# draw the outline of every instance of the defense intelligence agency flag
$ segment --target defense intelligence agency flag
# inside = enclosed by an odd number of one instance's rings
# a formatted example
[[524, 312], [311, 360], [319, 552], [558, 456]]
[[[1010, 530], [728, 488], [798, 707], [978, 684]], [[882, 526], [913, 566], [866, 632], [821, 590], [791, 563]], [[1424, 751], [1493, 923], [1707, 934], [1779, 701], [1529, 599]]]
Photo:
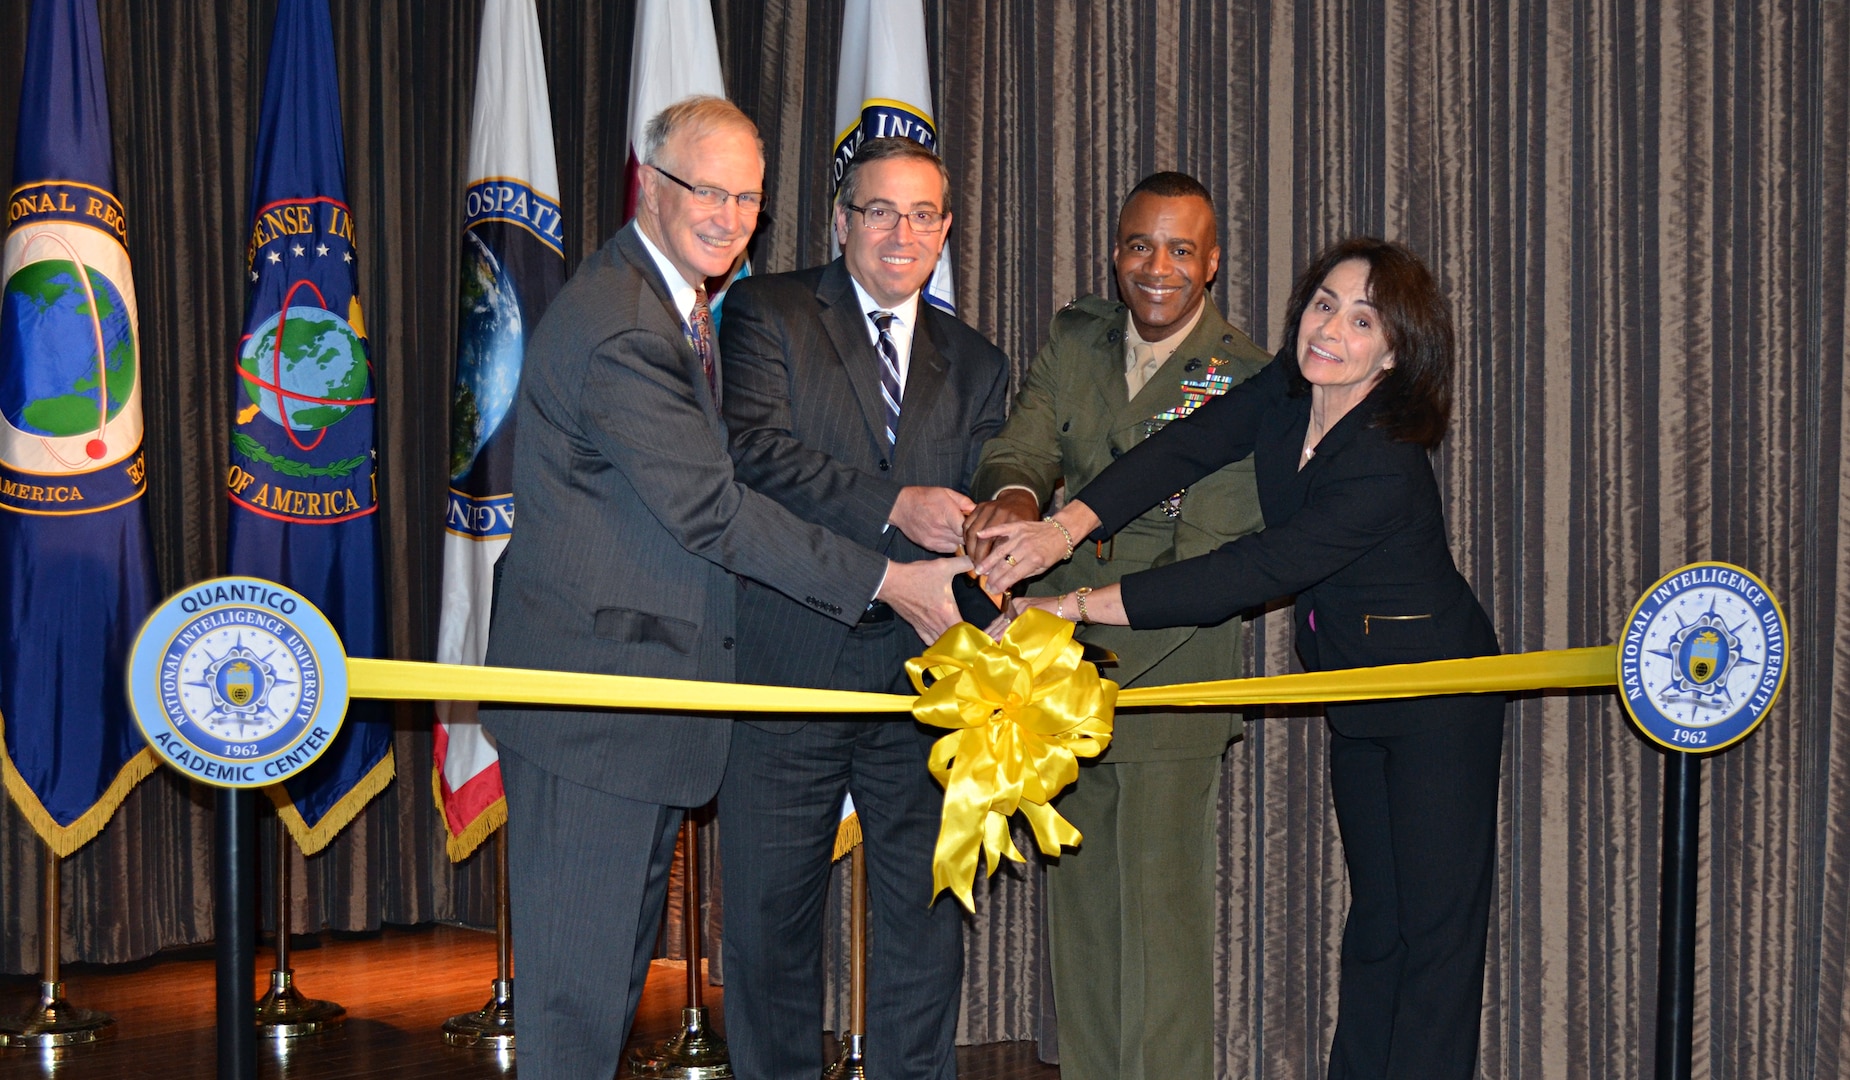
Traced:
[[134, 636], [158, 595], [146, 522], [137, 314], [122, 205], [116, 197], [99, 28], [94, 0], [35, 0], [30, 17], [0, 298], [0, 725], [5, 729], [0, 775], [23, 815], [57, 855], [68, 856], [98, 833], [130, 790], [156, 763], [126, 708], [125, 667]]
[[[485, 0], [463, 226], [459, 347], [452, 403], [450, 479], [437, 661], [481, 665], [489, 632], [493, 565], [509, 541], [514, 521], [512, 479], [515, 426], [514, 401], [528, 335], [565, 280], [562, 224], [557, 199], [558, 183], [543, 56], [533, 0]], [[476, 720], [475, 702], [438, 702], [433, 777], [452, 860], [462, 860], [507, 819], [497, 749]]]
[[[836, 103], [832, 193], [839, 186], [845, 168], [862, 142], [869, 138], [905, 136], [941, 154], [933, 117], [926, 34], [921, 0], [845, 0]], [[956, 313], [951, 258], [946, 250], [924, 290], [924, 299], [942, 309]]]
[[[246, 254], [247, 312], [236, 358], [229, 494], [229, 572], [273, 579], [301, 593], [328, 615], [350, 656], [377, 657], [384, 643], [376, 531], [375, 394], [357, 288], [353, 224], [345, 197], [344, 149], [331, 26], [326, 0], [279, 0], [269, 56], [252, 182], [252, 219]], [[337, 743], [314, 764], [269, 789], [280, 815], [306, 854], [322, 849], [392, 777], [391, 731], [380, 703], [355, 701]]]

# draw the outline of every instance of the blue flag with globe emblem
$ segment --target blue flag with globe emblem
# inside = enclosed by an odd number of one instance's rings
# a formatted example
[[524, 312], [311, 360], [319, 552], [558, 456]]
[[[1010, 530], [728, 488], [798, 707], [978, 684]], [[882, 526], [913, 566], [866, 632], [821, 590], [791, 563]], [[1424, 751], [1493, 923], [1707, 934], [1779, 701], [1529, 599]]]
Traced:
[[135, 633], [159, 594], [146, 520], [137, 316], [123, 206], [116, 196], [99, 27], [94, 0], [36, 0], [30, 14], [0, 295], [0, 726], [5, 730], [0, 775], [21, 813], [56, 854], [67, 856], [98, 833], [134, 784], [153, 771], [155, 760], [126, 708], [125, 668]]
[[[281, 0], [277, 8], [259, 124], [246, 263], [248, 301], [235, 367], [230, 469], [229, 572], [272, 579], [302, 593], [331, 619], [349, 656], [377, 657], [384, 640], [376, 525], [375, 391], [359, 298], [353, 224], [345, 194], [344, 148], [331, 24], [326, 0]], [[392, 779], [391, 728], [379, 702], [354, 701], [337, 742], [314, 763], [269, 789], [281, 816], [305, 854], [322, 849]]]

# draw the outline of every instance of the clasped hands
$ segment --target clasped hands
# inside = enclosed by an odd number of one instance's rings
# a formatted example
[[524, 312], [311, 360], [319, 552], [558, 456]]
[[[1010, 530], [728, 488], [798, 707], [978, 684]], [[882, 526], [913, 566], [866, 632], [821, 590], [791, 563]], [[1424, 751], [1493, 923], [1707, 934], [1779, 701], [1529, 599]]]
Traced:
[[[992, 594], [1004, 593], [1025, 578], [1045, 571], [1071, 555], [1070, 539], [1096, 528], [1097, 520], [1083, 504], [1071, 504], [1060, 513], [1075, 520], [1058, 524], [1040, 519], [1038, 499], [1026, 489], [1012, 488], [979, 505], [956, 491], [944, 487], [909, 486], [902, 489], [887, 521], [920, 547], [954, 557], [906, 563], [892, 562], [876, 598], [889, 604], [928, 644], [961, 620], [949, 586], [953, 574], [974, 570]], [[985, 630], [998, 637], [1012, 618], [1031, 605], [1055, 609], [1054, 598], [1018, 598], [1009, 603], [1003, 617]], [[968, 555], [954, 555], [961, 545]], [[1074, 618], [1077, 612], [1062, 612], [1065, 617]]]

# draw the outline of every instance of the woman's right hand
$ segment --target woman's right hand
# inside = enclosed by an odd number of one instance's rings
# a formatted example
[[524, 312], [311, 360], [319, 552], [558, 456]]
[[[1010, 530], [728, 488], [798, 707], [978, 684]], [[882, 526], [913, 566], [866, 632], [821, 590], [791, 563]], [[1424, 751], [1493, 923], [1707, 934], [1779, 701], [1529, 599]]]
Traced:
[[1067, 559], [1080, 539], [1097, 527], [1099, 520], [1082, 502], [1069, 503], [1050, 519], [1002, 523], [979, 531], [976, 536], [992, 542], [988, 555], [976, 569], [992, 592], [1007, 592], [1018, 582], [1042, 573]]

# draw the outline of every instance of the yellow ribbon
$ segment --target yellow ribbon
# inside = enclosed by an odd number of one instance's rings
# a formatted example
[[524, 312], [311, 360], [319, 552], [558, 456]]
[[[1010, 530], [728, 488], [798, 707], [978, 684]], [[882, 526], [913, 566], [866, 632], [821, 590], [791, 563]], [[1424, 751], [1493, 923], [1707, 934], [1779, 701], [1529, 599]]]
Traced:
[[934, 895], [948, 887], [968, 909], [980, 849], [992, 875], [1003, 857], [1024, 861], [1009, 835], [1007, 820], [1018, 809], [1029, 822], [1041, 850], [1051, 855], [1080, 841], [1080, 834], [1047, 803], [1077, 777], [1077, 758], [1098, 756], [1109, 743], [1114, 707], [1227, 706], [1363, 700], [1462, 693], [1506, 693], [1540, 689], [1605, 687], [1617, 684], [1617, 652], [1609, 646], [1121, 690], [1081, 659], [1071, 623], [1031, 608], [996, 643], [970, 624], [959, 624], [907, 667], [919, 696], [348, 658], [350, 697], [419, 700], [462, 700], [604, 708], [741, 712], [857, 713], [911, 711], [923, 723], [951, 730], [933, 746], [929, 767], [947, 791], [933, 868]]
[[951, 628], [921, 656], [907, 662], [907, 671], [920, 695], [911, 711], [920, 722], [953, 731], [935, 742], [928, 764], [945, 791], [941, 828], [933, 859], [933, 896], [949, 887], [968, 910], [974, 911], [972, 892], [979, 846], [992, 876], [1003, 857], [1025, 861], [1010, 837], [1009, 818], [1019, 808], [1031, 826], [1041, 851], [1052, 856], [1079, 842], [1081, 833], [1048, 805], [1054, 795], [1078, 778], [1077, 757], [1096, 757], [1109, 745], [1116, 684], [1100, 678], [1094, 665], [1081, 660], [1081, 646], [1073, 640], [1073, 623], [1033, 608], [1012, 623], [998, 643], [967, 622]]

